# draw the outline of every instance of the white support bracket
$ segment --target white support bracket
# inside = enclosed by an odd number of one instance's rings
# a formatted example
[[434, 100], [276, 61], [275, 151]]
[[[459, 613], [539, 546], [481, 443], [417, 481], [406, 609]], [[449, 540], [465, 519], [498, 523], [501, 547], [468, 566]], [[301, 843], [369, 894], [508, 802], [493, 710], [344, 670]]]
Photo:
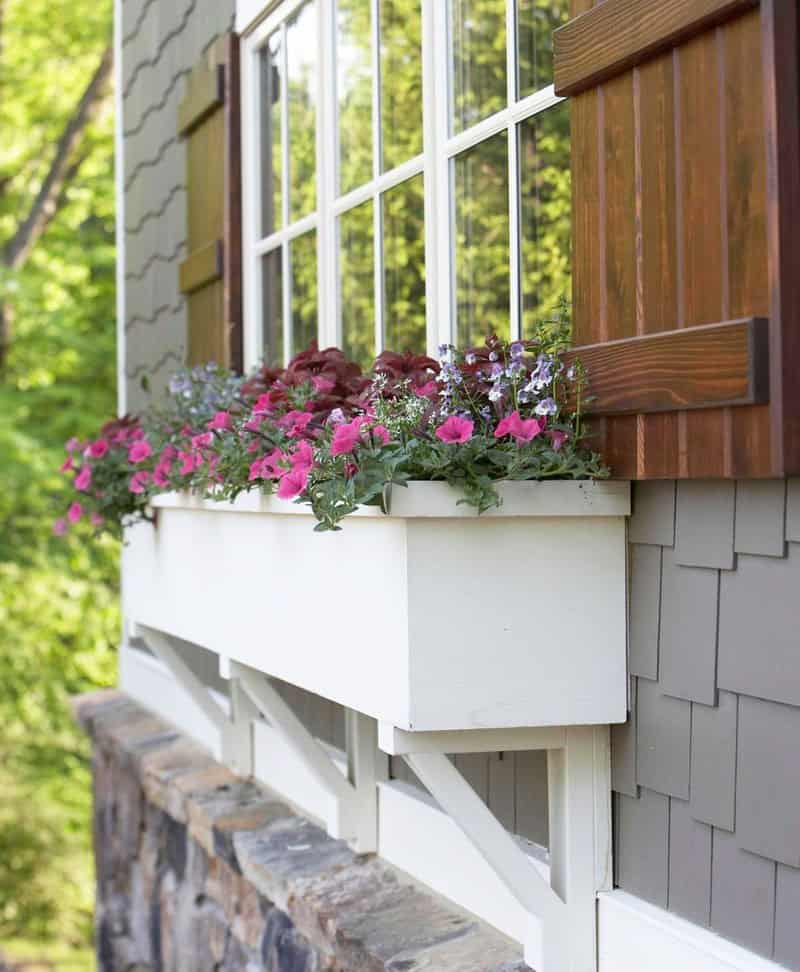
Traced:
[[[378, 742], [385, 752], [401, 756], [530, 915], [530, 929], [524, 952], [527, 963], [540, 972], [597, 972], [597, 892], [611, 888], [611, 829], [610, 748], [608, 727], [551, 727], [539, 729], [470, 730], [461, 732], [408, 732], [381, 723]], [[548, 763], [550, 879], [549, 884], [445, 754], [521, 750], [547, 750]]]
[[331, 837], [346, 840], [360, 853], [369, 853], [377, 851], [377, 785], [380, 775], [380, 762], [377, 744], [377, 722], [352, 710], [347, 712], [348, 772], [347, 778], [262, 673], [236, 662], [231, 662], [231, 675], [240, 685], [258, 712], [263, 713], [274, 729], [278, 731], [298, 759], [332, 797], [332, 810], [325, 824]]
[[258, 718], [258, 713], [235, 679], [230, 682], [230, 713], [221, 707], [212, 697], [208, 689], [186, 664], [172, 643], [172, 638], [163, 632], [138, 624], [133, 629], [137, 635], [143, 638], [155, 655], [159, 658], [197, 706], [220, 733], [222, 761], [237, 774], [246, 777], [253, 774], [253, 759], [252, 719]]

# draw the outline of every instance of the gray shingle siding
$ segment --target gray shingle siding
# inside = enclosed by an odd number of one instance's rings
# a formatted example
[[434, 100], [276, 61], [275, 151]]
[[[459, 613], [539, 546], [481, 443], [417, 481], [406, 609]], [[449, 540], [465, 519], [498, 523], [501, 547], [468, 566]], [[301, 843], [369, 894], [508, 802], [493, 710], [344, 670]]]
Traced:
[[[751, 483], [635, 484], [631, 541], [631, 619], [632, 711], [629, 723], [612, 731], [612, 784], [615, 791], [616, 885], [796, 970], [800, 970], [800, 759], [800, 480]], [[660, 600], [654, 599], [654, 563], [661, 556]], [[660, 611], [657, 664], [655, 668], [651, 632]], [[642, 557], [641, 544], [654, 552]]]

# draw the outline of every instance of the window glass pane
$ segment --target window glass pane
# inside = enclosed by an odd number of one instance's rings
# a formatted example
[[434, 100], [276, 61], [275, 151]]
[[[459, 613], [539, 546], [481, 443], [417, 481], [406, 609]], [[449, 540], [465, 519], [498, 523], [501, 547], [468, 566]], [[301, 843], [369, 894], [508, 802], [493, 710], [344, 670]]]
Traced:
[[339, 257], [340, 261], [342, 325], [343, 338], [342, 346], [345, 353], [356, 360], [364, 367], [369, 367], [375, 356], [374, 258], [373, 223], [373, 202], [369, 201], [344, 213], [340, 218]]
[[290, 251], [292, 284], [291, 295], [292, 317], [292, 354], [296, 354], [307, 349], [312, 341], [317, 339], [318, 306], [317, 301], [317, 235], [315, 230], [302, 235], [291, 242]]
[[316, 206], [315, 109], [317, 89], [317, 5], [313, 2], [305, 5], [288, 24], [286, 39], [287, 44], [290, 182], [290, 219], [294, 221], [314, 211]]
[[272, 365], [282, 365], [284, 349], [283, 334], [283, 317], [282, 308], [283, 304], [282, 277], [282, 254], [280, 248], [268, 253], [262, 257], [263, 339], [263, 353], [264, 361]]
[[524, 97], [553, 83], [553, 56], [552, 33], [569, 19], [569, 0], [517, 0], [517, 12], [518, 50], [519, 55], [518, 84], [520, 97]]
[[337, 91], [339, 111], [339, 192], [343, 194], [371, 180], [372, 174], [372, 92], [370, 0], [338, 0], [337, 59]]
[[422, 152], [423, 134], [422, 107], [421, 0], [380, 0], [380, 46], [383, 171], [388, 171]]
[[553, 316], [562, 298], [571, 299], [571, 209], [570, 130], [568, 103], [562, 103], [523, 122], [520, 127], [522, 331], [524, 337], [532, 337], [538, 322]]
[[455, 262], [456, 284], [457, 340], [460, 346], [480, 344], [491, 331], [506, 340], [509, 336], [510, 279], [509, 274], [508, 173], [508, 136], [504, 131], [455, 157], [455, 217], [456, 245]]
[[262, 110], [261, 129], [262, 215], [261, 234], [264, 238], [282, 226], [282, 107], [281, 101], [282, 77], [281, 32], [276, 32], [268, 40], [261, 54], [261, 100]]
[[507, 103], [506, 40], [506, 0], [450, 0], [453, 59], [452, 69], [453, 131], [457, 133], [505, 107]]
[[426, 344], [426, 315], [423, 178], [421, 174], [388, 191], [382, 197], [383, 215], [384, 279], [385, 307], [384, 311], [385, 333], [385, 347], [391, 350], [425, 352]]

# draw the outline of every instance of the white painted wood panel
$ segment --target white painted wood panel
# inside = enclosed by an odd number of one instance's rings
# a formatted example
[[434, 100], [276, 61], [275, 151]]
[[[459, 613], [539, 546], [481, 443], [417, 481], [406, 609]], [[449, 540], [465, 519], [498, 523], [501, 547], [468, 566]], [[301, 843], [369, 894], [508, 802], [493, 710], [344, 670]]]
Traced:
[[[119, 687], [139, 703], [170, 722], [196, 742], [208, 749], [217, 761], [222, 758], [222, 742], [220, 730], [206, 715], [160, 660], [136, 648], [123, 644], [119, 650]], [[228, 707], [228, 699], [214, 692], [213, 699], [223, 708]]]
[[396, 491], [391, 517], [371, 508], [349, 518], [340, 533], [316, 534], [308, 508], [252, 494], [231, 504], [215, 504], [175, 495], [158, 499], [158, 527], [142, 524], [130, 530], [124, 554], [124, 605], [127, 619], [176, 636], [400, 728], [410, 730], [457, 730], [522, 726], [583, 725], [625, 721], [626, 711], [625, 642], [625, 516], [629, 507], [627, 484], [585, 483], [507, 484], [508, 515], [476, 516], [457, 503], [458, 493], [442, 484], [423, 484]]
[[599, 972], [707, 972], [781, 972], [783, 967], [723, 939], [715, 934], [619, 890], [599, 894]]
[[[397, 781], [379, 784], [379, 854], [385, 859], [467, 910], [477, 915], [513, 939], [523, 943], [541, 936], [541, 930], [503, 882], [499, 879], [480, 853], [469, 841], [454, 821], [437, 806], [432, 799], [410, 785]], [[531, 863], [545, 880], [549, 882], [549, 870], [542, 851], [540, 858], [530, 857]]]

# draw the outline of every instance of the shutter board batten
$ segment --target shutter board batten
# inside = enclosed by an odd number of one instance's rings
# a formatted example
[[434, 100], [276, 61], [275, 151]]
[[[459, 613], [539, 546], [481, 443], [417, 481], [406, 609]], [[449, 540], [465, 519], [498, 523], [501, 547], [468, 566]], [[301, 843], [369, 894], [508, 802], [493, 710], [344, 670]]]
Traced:
[[572, 20], [554, 33], [556, 94], [572, 95], [573, 265], [573, 328], [575, 351], [588, 366], [592, 445], [603, 453], [616, 477], [638, 479], [779, 477], [800, 471], [800, 384], [795, 377], [800, 371], [800, 274], [789, 266], [800, 248], [800, 93], [798, 87], [798, 10], [791, 0], [571, 0]]
[[187, 223], [187, 257], [179, 267], [181, 292], [186, 296], [188, 312], [188, 364], [193, 365], [214, 361], [241, 373], [243, 366], [242, 323], [240, 90], [238, 36], [226, 33], [215, 42], [187, 78], [185, 92], [178, 109], [178, 132], [186, 141]]

